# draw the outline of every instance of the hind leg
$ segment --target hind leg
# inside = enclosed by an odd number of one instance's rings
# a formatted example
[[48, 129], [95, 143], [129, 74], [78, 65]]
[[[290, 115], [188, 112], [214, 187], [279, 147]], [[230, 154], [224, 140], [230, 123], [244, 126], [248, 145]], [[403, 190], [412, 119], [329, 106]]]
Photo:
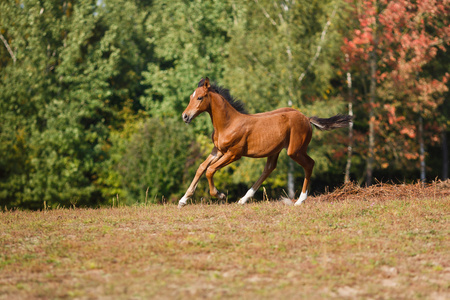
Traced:
[[264, 181], [271, 173], [276, 167], [279, 154], [279, 153], [276, 154], [269, 157], [268, 157], [264, 170], [262, 174], [255, 184], [248, 190], [245, 196], [240, 199], [238, 203], [244, 205], [247, 201], [247, 200], [253, 197], [255, 193], [259, 188]]
[[306, 201], [308, 191], [307, 191], [309, 183], [310, 183], [310, 179], [314, 165], [315, 163], [313, 159], [307, 155], [306, 151], [301, 150], [289, 156], [295, 161], [303, 167], [305, 171], [305, 177], [301, 193], [299, 198], [295, 204], [296, 206], [301, 204], [305, 199]]

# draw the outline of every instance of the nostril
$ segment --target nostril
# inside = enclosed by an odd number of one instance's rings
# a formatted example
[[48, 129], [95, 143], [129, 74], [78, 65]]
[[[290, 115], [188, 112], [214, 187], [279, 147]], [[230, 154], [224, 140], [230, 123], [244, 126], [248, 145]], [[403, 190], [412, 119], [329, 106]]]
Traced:
[[186, 114], [182, 114], [182, 119], [185, 120], [187, 119], [187, 115]]

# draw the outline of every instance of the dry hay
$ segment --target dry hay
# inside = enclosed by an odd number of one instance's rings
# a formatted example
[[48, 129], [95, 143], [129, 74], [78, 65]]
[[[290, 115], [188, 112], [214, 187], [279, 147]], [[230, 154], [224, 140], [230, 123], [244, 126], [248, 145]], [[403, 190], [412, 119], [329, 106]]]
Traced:
[[450, 180], [438, 181], [428, 184], [417, 183], [415, 184], [398, 184], [380, 183], [367, 187], [362, 187], [353, 182], [348, 183], [330, 193], [312, 197], [316, 201], [325, 202], [347, 200], [380, 201], [398, 199], [416, 199], [450, 197]]

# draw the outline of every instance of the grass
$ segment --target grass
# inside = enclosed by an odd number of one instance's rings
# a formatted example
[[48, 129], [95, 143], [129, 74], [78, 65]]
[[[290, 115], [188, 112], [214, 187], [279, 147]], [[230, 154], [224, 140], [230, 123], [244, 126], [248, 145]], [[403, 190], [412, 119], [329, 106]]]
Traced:
[[405, 186], [379, 186], [369, 189], [344, 188], [325, 196], [311, 197], [301, 207], [285, 206], [275, 201], [254, 203], [244, 206], [232, 205], [189, 205], [180, 210], [174, 205], [156, 205], [95, 209], [61, 209], [36, 212], [18, 211], [3, 212], [0, 216], [0, 299], [74, 298], [157, 299], [204, 298], [252, 298], [315, 299], [319, 298], [380, 299], [450, 299], [450, 241], [449, 236], [450, 190], [447, 185], [426, 189], [416, 186], [407, 186], [408, 195], [389, 195], [386, 190], [402, 190]]

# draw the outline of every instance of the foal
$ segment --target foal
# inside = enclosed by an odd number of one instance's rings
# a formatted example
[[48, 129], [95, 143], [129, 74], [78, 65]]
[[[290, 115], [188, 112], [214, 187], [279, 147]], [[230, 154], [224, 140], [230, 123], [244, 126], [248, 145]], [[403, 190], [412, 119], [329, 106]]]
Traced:
[[314, 160], [307, 155], [307, 147], [310, 142], [312, 134], [312, 124], [321, 130], [329, 130], [337, 128], [347, 127], [351, 121], [352, 117], [347, 115], [339, 115], [326, 119], [314, 117], [309, 118], [293, 108], [282, 108], [274, 111], [250, 115], [245, 113], [241, 103], [234, 100], [227, 90], [210, 84], [209, 77], [199, 82], [198, 86], [191, 96], [189, 104], [181, 116], [187, 125], [197, 116], [204, 111], [208, 112], [211, 118], [214, 129], [212, 137], [214, 147], [210, 155], [199, 167], [191, 184], [179, 202], [178, 208], [182, 208], [193, 195], [200, 178], [205, 172], [209, 184], [210, 195], [225, 201], [226, 196], [218, 191], [214, 184], [213, 176], [216, 171], [237, 160], [244, 156], [256, 158], [267, 157], [267, 161], [262, 175], [243, 197], [239, 200], [239, 204], [245, 204], [255, 193], [264, 181], [275, 168], [280, 151], [286, 147], [288, 156], [302, 166], [305, 171], [305, 178], [300, 196], [294, 205], [300, 205], [307, 197], [307, 190], [314, 165]]

